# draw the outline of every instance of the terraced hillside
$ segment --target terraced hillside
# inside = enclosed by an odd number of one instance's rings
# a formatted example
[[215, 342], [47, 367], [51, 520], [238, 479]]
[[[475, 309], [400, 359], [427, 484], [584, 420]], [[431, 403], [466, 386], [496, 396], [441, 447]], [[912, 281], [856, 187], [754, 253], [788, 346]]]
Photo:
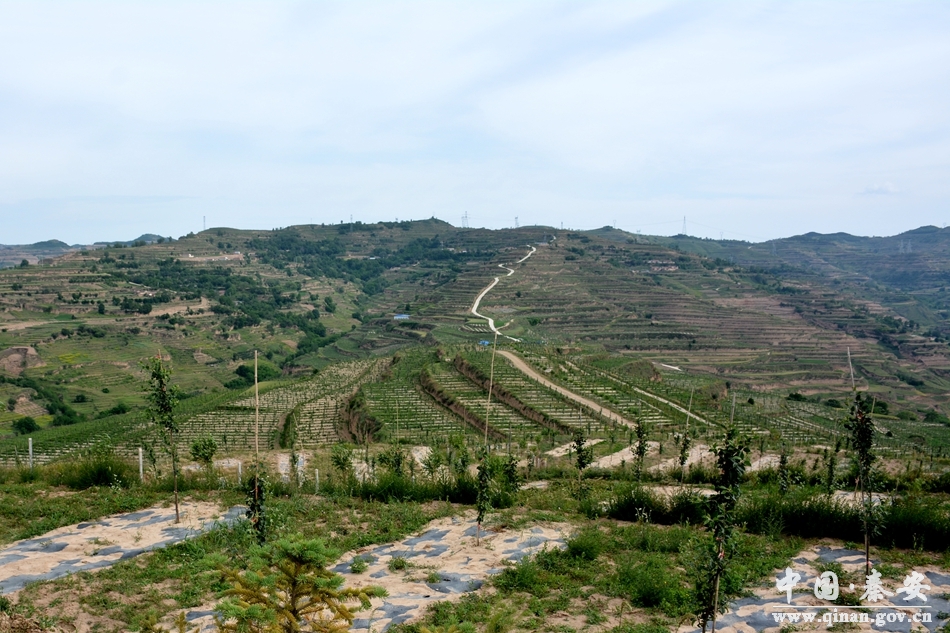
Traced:
[[[209, 431], [237, 446], [247, 446], [244, 431], [224, 432], [219, 426], [247, 428], [247, 407], [232, 405], [229, 423], [220, 404], [233, 402], [247, 385], [237, 374], [258, 349], [274, 378], [288, 382], [333, 367], [400, 355], [408, 362], [410, 349], [481, 350], [495, 340], [488, 318], [500, 328], [499, 341], [519, 354], [548, 359], [536, 366], [570, 373], [552, 377], [626, 416], [652, 416], [659, 434], [677, 426], [690, 399], [684, 385], [727, 383], [742, 396], [738, 415], [750, 431], [800, 441], [813, 436], [832, 442], [837, 431], [829, 411], [797, 412], [784, 398], [794, 391], [814, 403], [845, 398], [850, 389], [849, 351], [857, 385], [904, 419], [893, 419], [894, 435], [941, 443], [941, 421], [950, 391], [950, 359], [946, 342], [929, 329], [942, 317], [931, 294], [882, 287], [880, 302], [867, 298], [873, 287], [814, 269], [751, 268], [685, 251], [684, 244], [609, 231], [582, 233], [535, 227], [498, 231], [458, 228], [434, 221], [294, 227], [273, 231], [212, 230], [160, 243], [72, 251], [53, 261], [0, 271], [0, 374], [8, 410], [0, 416], [0, 445], [20, 448], [23, 441], [10, 437], [13, 421], [32, 416], [51, 438], [70, 435], [51, 426], [122, 418], [142, 411], [144, 378], [140, 361], [159, 352], [173, 364], [176, 380], [205, 417]], [[476, 434], [486, 415], [494, 437], [531, 445], [561, 441], [577, 425], [601, 436], [622, 433], [596, 411], [577, 407], [498, 362], [500, 384], [538, 413], [533, 421], [500, 401], [488, 408], [485, 388], [444, 361], [431, 365], [429, 376], [453, 396], [461, 414], [437, 403], [419, 387], [419, 375], [395, 365], [379, 380], [357, 380], [373, 420], [400, 440], [423, 442], [434, 433]], [[287, 405], [300, 441], [318, 444], [334, 436], [325, 420], [336, 419], [352, 385], [343, 379], [337, 389], [290, 397], [263, 412], [269, 445], [285, 443]], [[616, 386], [611, 363], [621, 363], [640, 358], [668, 368], [660, 384]], [[701, 404], [712, 427], [722, 425], [724, 404], [708, 399]], [[941, 253], [924, 249], [931, 282], [939, 277]], [[486, 354], [467, 351], [463, 357], [484, 373]], [[637, 388], [676, 402], [679, 409], [643, 395]], [[553, 431], [537, 422], [549, 418], [564, 426]], [[784, 403], [774, 410], [742, 401]]]

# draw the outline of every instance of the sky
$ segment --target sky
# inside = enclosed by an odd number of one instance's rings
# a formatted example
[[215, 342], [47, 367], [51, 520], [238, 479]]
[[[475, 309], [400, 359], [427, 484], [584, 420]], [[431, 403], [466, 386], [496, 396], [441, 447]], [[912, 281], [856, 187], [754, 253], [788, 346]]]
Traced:
[[145, 232], [177, 237], [205, 226], [267, 229], [298, 224], [439, 218], [456, 225], [496, 228], [535, 224], [578, 229], [606, 226], [663, 235], [686, 234], [758, 241], [810, 232], [888, 235], [950, 219], [950, 2], [578, 2], [502, 1], [164, 2], [0, 2], [0, 243], [20, 244], [55, 238], [71, 243], [133, 239]]

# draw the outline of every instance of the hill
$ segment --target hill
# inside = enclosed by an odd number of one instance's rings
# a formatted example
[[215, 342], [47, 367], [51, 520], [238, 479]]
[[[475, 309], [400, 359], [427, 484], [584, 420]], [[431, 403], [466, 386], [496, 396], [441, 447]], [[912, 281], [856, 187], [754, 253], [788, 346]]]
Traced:
[[[4, 364], [0, 395], [11, 404], [0, 425], [31, 414], [44, 425], [72, 426], [79, 420], [132, 420], [143, 404], [141, 360], [159, 353], [173, 362], [177, 379], [188, 397], [188, 410], [197, 415], [238, 398], [247, 384], [246, 366], [257, 349], [271, 377], [291, 381], [345, 363], [389, 359], [409, 348], [466, 350], [495, 339], [488, 318], [500, 327], [499, 343], [520, 354], [536, 354], [542, 366], [569, 367], [551, 359], [561, 357], [596, 374], [646, 362], [663, 373], [667, 385], [680, 384], [669, 396], [686, 407], [694, 389], [739, 389], [750, 400], [793, 394], [810, 402], [847, 401], [851, 376], [893, 413], [917, 420], [929, 413], [943, 420], [950, 383], [950, 352], [937, 282], [949, 259], [938, 247], [946, 234], [935, 228], [900, 238], [929, 272], [901, 277], [897, 259], [875, 278], [849, 273], [871, 259], [884, 238], [803, 235], [772, 247], [680, 237], [637, 236], [611, 229], [577, 233], [536, 226], [502, 230], [464, 229], [433, 219], [427, 221], [300, 226], [265, 232], [218, 228], [176, 239], [67, 251], [52, 261], [0, 272], [0, 351], [15, 349], [7, 358], [32, 359], [28, 365]], [[375, 382], [384, 370], [359, 364], [358, 378], [341, 378], [331, 397], [347, 399], [364, 381]], [[462, 403], [467, 397], [458, 378], [437, 365], [424, 374]], [[387, 419], [388, 386], [365, 392], [375, 419]], [[425, 362], [391, 384], [419, 390]], [[423, 419], [443, 419], [423, 406], [406, 402]], [[346, 425], [342, 417], [327, 424]]]

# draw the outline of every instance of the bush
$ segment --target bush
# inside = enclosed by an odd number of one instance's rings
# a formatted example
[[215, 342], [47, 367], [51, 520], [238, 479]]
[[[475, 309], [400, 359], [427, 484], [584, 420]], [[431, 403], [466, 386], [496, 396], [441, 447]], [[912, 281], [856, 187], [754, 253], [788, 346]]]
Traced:
[[618, 589], [636, 606], [647, 608], [661, 608], [667, 612], [683, 612], [690, 603], [690, 594], [688, 589], [678, 582], [677, 577], [669, 573], [667, 558], [657, 553], [635, 562], [623, 562], [618, 566], [617, 575]]
[[707, 500], [697, 493], [683, 490], [667, 500], [639, 486], [632, 486], [622, 491], [609, 502], [606, 513], [610, 518], [628, 521], [642, 521], [668, 525], [680, 523], [695, 525], [701, 524], [706, 515], [707, 507]]
[[37, 422], [31, 417], [25, 416], [16, 420], [11, 424], [15, 435], [25, 435], [39, 431], [41, 428]]
[[[835, 538], [848, 541], [863, 542], [861, 509], [835, 500], [826, 496], [804, 492], [785, 495], [771, 494], [745, 497], [737, 509], [738, 520], [745, 523], [747, 531], [762, 534], [781, 533], [809, 538]], [[879, 522], [880, 531], [873, 544], [904, 548], [924, 548], [939, 552], [950, 547], [950, 516], [939, 501], [912, 496], [896, 497], [882, 506]]]
[[76, 462], [63, 462], [47, 466], [46, 479], [53, 485], [64, 485], [75, 490], [81, 490], [96, 486], [104, 487], [116, 485], [127, 487], [134, 481], [137, 474], [134, 467], [130, 464], [122, 460], [112, 453], [103, 451], [97, 452]]
[[567, 544], [567, 552], [572, 557], [587, 561], [592, 561], [596, 559], [604, 549], [603, 540], [604, 536], [597, 528], [591, 528], [582, 531], [573, 537]]

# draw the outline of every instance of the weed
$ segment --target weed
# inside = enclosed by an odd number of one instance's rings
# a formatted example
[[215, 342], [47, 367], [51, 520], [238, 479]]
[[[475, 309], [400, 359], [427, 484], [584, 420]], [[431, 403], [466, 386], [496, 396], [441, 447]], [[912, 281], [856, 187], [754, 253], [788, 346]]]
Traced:
[[410, 566], [410, 564], [405, 558], [396, 556], [392, 558], [389, 562], [387, 566], [390, 572], [402, 571], [407, 570]]
[[351, 573], [356, 574], [360, 574], [366, 571], [369, 566], [369, 562], [364, 558], [360, 556], [355, 556], [352, 560], [350, 564], [350, 569]]

